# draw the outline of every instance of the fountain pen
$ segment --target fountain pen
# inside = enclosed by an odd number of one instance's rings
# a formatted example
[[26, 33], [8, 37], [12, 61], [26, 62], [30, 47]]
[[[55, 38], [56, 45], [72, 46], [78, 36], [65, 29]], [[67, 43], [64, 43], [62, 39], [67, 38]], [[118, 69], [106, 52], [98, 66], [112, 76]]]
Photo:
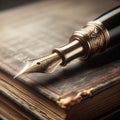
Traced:
[[77, 58], [81, 58], [82, 60], [86, 60], [91, 56], [97, 53], [104, 51], [110, 47], [120, 44], [120, 6], [117, 6], [117, 7], [103, 14], [94, 20], [89, 22], [79, 31], [75, 31], [70, 38], [68, 44], [62, 47], [53, 49], [52, 54], [42, 58], [28, 61], [24, 67], [15, 77], [15, 78], [24, 74], [35, 73], [33, 72], [47, 73], [51, 73], [55, 70], [57, 66], [62, 65], [60, 66], [65, 66], [71, 61]]

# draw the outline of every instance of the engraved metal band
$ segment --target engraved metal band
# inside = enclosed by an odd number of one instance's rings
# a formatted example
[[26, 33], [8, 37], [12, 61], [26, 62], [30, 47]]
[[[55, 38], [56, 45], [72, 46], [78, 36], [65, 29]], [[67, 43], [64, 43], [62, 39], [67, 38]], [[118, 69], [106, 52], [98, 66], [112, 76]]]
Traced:
[[83, 46], [84, 48], [84, 53], [85, 53], [82, 57], [81, 55], [81, 59], [85, 60], [86, 59], [91, 55], [101, 51], [105, 50], [105, 49], [109, 42], [109, 33], [107, 29], [105, 28], [103, 24], [98, 21], [90, 21], [92, 22], [88, 22], [88, 24], [79, 31], [75, 31], [72, 36], [71, 35], [70, 42], [71, 42], [75, 40], [79, 40]]

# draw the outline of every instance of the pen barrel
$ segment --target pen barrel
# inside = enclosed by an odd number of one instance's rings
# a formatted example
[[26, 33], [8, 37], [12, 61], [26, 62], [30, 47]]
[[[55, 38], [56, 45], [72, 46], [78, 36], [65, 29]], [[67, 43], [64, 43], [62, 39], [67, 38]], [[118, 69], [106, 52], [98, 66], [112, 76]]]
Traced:
[[111, 10], [107, 12], [95, 19], [95, 21], [97, 21], [101, 22], [108, 31], [109, 33], [110, 38], [109, 42], [108, 47], [112, 47], [118, 44], [120, 44], [120, 6], [116, 6], [118, 7], [114, 8]]

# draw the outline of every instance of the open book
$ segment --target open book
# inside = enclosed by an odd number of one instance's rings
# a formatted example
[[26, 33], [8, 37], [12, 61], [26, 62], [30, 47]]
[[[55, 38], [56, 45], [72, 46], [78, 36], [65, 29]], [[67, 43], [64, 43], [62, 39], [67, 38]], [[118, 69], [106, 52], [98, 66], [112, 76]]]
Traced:
[[100, 55], [96, 56], [85, 62], [81, 62], [78, 58], [69, 64], [65, 67], [59, 67], [54, 73], [50, 74], [35, 73], [24, 76], [14, 79], [13, 78], [23, 67], [26, 61], [32, 59], [42, 57], [45, 55], [49, 54], [52, 49], [56, 47], [59, 47], [67, 43], [70, 36], [74, 30], [78, 30], [89, 21], [95, 18], [106, 11], [118, 5], [118, 1], [106, 1], [102, 0], [84, 1], [85, 0], [77, 1], [39, 1], [35, 3], [29, 5], [0, 12], [0, 90], [5, 92], [9, 96], [10, 96], [35, 114], [39, 117], [41, 116], [46, 119], [60, 120], [65, 119], [74, 119], [78, 120], [91, 119], [98, 117], [104, 113], [119, 105], [120, 105], [120, 56], [118, 52], [120, 51], [119, 46], [108, 51]]

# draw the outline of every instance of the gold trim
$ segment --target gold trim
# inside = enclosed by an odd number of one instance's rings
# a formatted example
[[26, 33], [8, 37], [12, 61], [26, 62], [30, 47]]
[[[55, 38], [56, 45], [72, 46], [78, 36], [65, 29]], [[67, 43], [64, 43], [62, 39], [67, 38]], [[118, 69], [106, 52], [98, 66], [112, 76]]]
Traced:
[[97, 21], [90, 21], [92, 22], [88, 22], [88, 25], [94, 24], [95, 26], [100, 28], [101, 29], [101, 33], [102, 31], [105, 38], [106, 46], [107, 48], [108, 42], [109, 44], [110, 36], [108, 30], [106, 28], [101, 22]]
[[98, 21], [90, 21], [92, 22], [88, 22], [88, 24], [79, 31], [75, 31], [71, 37], [70, 40], [70, 42], [75, 40], [79, 40], [83, 46], [84, 48], [84, 54], [85, 55], [81, 56], [81, 59], [85, 60], [86, 59], [93, 54], [98, 53], [96, 52], [100, 52], [104, 50], [105, 50], [109, 42], [110, 37], [109, 34], [108, 30], [107, 30], [103, 24]]

